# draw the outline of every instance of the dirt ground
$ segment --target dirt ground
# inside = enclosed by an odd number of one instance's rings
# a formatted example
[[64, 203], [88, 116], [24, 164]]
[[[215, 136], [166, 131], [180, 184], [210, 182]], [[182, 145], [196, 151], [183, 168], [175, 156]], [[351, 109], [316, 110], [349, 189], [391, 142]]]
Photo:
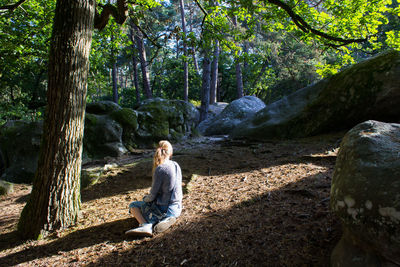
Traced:
[[0, 266], [112, 266], [116, 265], [129, 266], [328, 266], [331, 251], [341, 235], [340, 225], [329, 210], [329, 197], [331, 180], [341, 133], [299, 140], [256, 143], [247, 143], [243, 141], [231, 141], [222, 137], [202, 138], [175, 144], [175, 154], [173, 159], [179, 163], [183, 171], [184, 207], [182, 215], [169, 230], [150, 238], [133, 239], [124, 235], [125, 231], [138, 225], [129, 215], [127, 207], [131, 201], [140, 200], [149, 190], [151, 183], [151, 160], [152, 150], [139, 150], [133, 155], [91, 163], [110, 166], [98, 183], [82, 191], [82, 208], [79, 223], [75, 226], [38, 241], [19, 241], [15, 231], [19, 215], [28, 197], [30, 190], [30, 185], [15, 185], [13, 193], [0, 199]]

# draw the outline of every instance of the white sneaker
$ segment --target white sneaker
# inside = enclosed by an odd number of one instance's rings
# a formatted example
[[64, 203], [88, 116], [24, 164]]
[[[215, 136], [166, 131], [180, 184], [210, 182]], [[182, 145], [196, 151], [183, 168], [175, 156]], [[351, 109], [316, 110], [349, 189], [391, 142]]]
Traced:
[[174, 217], [167, 217], [159, 222], [159, 223], [155, 225], [154, 230], [156, 233], [160, 233], [165, 231], [172, 225], [176, 222], [176, 218]]
[[140, 224], [139, 227], [132, 229], [129, 230], [124, 233], [127, 235], [132, 236], [145, 237], [149, 237], [153, 236], [152, 225], [153, 224], [147, 223], [143, 224]]

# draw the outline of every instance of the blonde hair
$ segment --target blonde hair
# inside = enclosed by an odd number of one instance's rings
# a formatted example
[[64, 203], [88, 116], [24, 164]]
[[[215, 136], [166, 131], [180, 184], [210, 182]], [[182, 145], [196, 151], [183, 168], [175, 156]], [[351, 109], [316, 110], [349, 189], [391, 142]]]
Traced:
[[166, 160], [171, 158], [173, 154], [173, 150], [172, 146], [169, 141], [163, 140], [158, 143], [158, 146], [154, 154], [153, 161], [152, 175], [153, 174], [154, 174], [156, 167], [164, 163], [165, 161]]

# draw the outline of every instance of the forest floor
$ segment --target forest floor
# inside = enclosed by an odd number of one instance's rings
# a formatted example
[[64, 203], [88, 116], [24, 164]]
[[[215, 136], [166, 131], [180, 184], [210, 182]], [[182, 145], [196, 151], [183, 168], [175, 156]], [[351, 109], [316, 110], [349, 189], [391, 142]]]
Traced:
[[247, 143], [243, 141], [231, 141], [221, 137], [194, 139], [174, 145], [175, 151], [173, 159], [179, 163], [183, 171], [184, 207], [182, 215], [170, 229], [151, 238], [137, 239], [123, 235], [125, 231], [136, 226], [137, 221], [129, 216], [127, 206], [131, 201], [141, 200], [151, 186], [151, 164], [152, 150], [139, 150], [133, 155], [91, 163], [98, 165], [108, 164], [107, 172], [98, 183], [82, 191], [82, 206], [80, 219], [77, 225], [38, 241], [20, 241], [15, 231], [19, 215], [32, 188], [28, 185], [15, 185], [13, 193], [0, 199], [0, 266], [112, 266], [116, 265], [129, 266], [328, 266], [331, 251], [341, 236], [340, 224], [329, 210], [329, 198], [332, 175], [341, 134], [336, 134], [288, 141], [275, 141], [259, 143]]

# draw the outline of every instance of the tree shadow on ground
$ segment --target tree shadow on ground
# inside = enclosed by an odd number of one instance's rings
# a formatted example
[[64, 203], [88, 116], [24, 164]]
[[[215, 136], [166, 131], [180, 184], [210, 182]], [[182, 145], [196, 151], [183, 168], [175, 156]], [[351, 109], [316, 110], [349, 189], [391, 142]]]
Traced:
[[[325, 176], [319, 174], [303, 178], [299, 182], [288, 184], [281, 188], [263, 193], [235, 204], [226, 209], [220, 209], [211, 207], [194, 218], [184, 214], [190, 211], [185, 211], [176, 224], [165, 233], [159, 234], [143, 243], [138, 243], [126, 237], [123, 232], [131, 228], [135, 219], [123, 219], [76, 231], [46, 244], [29, 247], [19, 252], [10, 254], [0, 259], [3, 264], [8, 265], [22, 264], [37, 259], [44, 258], [81, 248], [92, 246], [107, 241], [111, 243], [132, 242], [132, 246], [128, 249], [100, 256], [91, 266], [129, 265], [142, 266], [178, 265], [205, 266], [328, 266], [330, 252], [339, 238], [340, 230], [337, 222], [329, 211], [329, 183], [320, 180]], [[0, 236], [1, 243], [6, 242], [14, 233]]]
[[[75, 231], [62, 238], [53, 237], [56, 238], [48, 244], [33, 246], [21, 251], [6, 256], [0, 259], [0, 262], [5, 265], [10, 266], [19, 264], [43, 257], [48, 257], [59, 254], [61, 252], [67, 252], [75, 249], [87, 247], [107, 241], [114, 243], [123, 242], [125, 237], [124, 232], [125, 231], [133, 226], [131, 225], [137, 225], [136, 219], [131, 218], [123, 219], [84, 229]], [[6, 234], [0, 235], [0, 250], [2, 250], [22, 243], [18, 237], [18, 233], [14, 231]]]
[[[328, 162], [334, 162], [337, 157], [325, 155], [321, 157], [310, 155], [317, 154], [322, 154], [327, 151], [335, 149], [335, 145], [327, 144], [321, 148], [321, 146], [317, 146], [313, 148], [304, 148], [302, 143], [290, 142], [274, 142], [260, 143], [248, 146], [243, 146], [239, 149], [233, 144], [229, 143], [224, 143], [220, 146], [207, 147], [188, 152], [179, 152], [172, 158], [180, 164], [184, 180], [188, 180], [194, 174], [206, 176], [236, 174], [253, 170], [291, 163], [312, 163], [323, 166]], [[120, 173], [114, 174], [110, 173], [106, 178], [82, 192], [82, 201], [88, 201], [103, 197], [111, 197], [115, 195], [142, 188], [146, 188], [151, 186], [151, 174], [152, 164], [151, 160], [146, 160], [132, 166], [122, 166]]]
[[264, 193], [233, 206], [227, 210], [207, 211], [197, 220], [191, 221], [184, 217], [167, 233], [158, 235], [147, 242], [145, 246], [138, 246], [117, 255], [111, 254], [106, 256], [89, 266], [116, 264], [133, 264], [139, 266], [153, 266], [168, 265], [175, 266], [187, 264], [191, 266], [329, 266], [330, 253], [339, 239], [341, 232], [339, 224], [329, 211], [329, 188], [323, 188], [319, 186], [320, 175], [307, 178], [297, 184], [291, 184], [278, 190]]

